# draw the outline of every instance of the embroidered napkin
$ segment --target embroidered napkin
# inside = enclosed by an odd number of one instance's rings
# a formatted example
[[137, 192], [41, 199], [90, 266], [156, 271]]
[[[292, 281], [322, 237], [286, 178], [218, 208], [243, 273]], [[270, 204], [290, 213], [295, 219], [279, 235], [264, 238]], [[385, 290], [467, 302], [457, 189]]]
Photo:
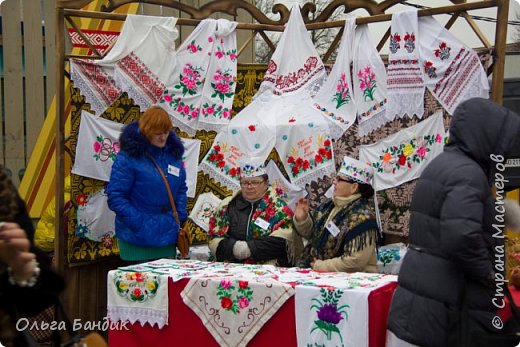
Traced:
[[359, 25], [356, 30], [353, 69], [354, 97], [357, 108], [357, 117], [359, 125], [358, 130], [360, 136], [365, 136], [383, 125], [387, 122], [386, 115], [387, 91], [387, 76], [384, 64], [370, 36], [368, 26], [366, 25]]
[[186, 172], [187, 196], [192, 198], [195, 197], [196, 193], [197, 176], [199, 155], [200, 153], [201, 140], [195, 139], [190, 139], [182, 138], [181, 140], [183, 144], [185, 149], [183, 157], [183, 162]]
[[271, 160], [266, 167], [266, 171], [268, 175], [270, 185], [274, 187], [277, 191], [277, 195], [285, 195], [288, 206], [294, 211], [296, 206], [296, 202], [301, 198], [306, 197], [308, 193], [305, 189], [297, 186], [289, 182], [283, 175], [277, 166], [275, 162]]
[[159, 329], [168, 324], [168, 276], [155, 274], [148, 272], [142, 272], [113, 270], [108, 273], [108, 286], [107, 317], [111, 322], [126, 321], [132, 323], [139, 322], [143, 327], [147, 322], [153, 327], [156, 323]]
[[205, 231], [208, 232], [209, 228], [209, 221], [211, 216], [215, 210], [222, 200], [215, 195], [211, 192], [207, 192], [199, 195], [195, 204], [189, 216], [189, 218]]
[[346, 130], [355, 122], [356, 116], [356, 106], [353, 96], [350, 66], [352, 62], [353, 47], [355, 26], [355, 17], [348, 17], [345, 21], [343, 35], [338, 50], [338, 55], [335, 63], [327, 79], [314, 99], [314, 106], [321, 111], [323, 115], [328, 122], [332, 138], [336, 140], [341, 137]]
[[[175, 126], [193, 137], [198, 129], [213, 130], [217, 131], [225, 126], [229, 121], [236, 83], [236, 66], [237, 62], [236, 45], [236, 27], [237, 23], [222, 19], [205, 19], [199, 24], [178, 49], [173, 60], [173, 71], [159, 102], [169, 113]], [[198, 124], [200, 115], [204, 120]]]
[[359, 155], [359, 159], [364, 162], [370, 163], [374, 169], [374, 189], [377, 191], [397, 186], [419, 177], [422, 172], [429, 162], [439, 154], [443, 152], [446, 134], [444, 128], [442, 115], [442, 111], [439, 111], [430, 117], [414, 126], [402, 130], [390, 136], [375, 144], [360, 146]]
[[87, 112], [82, 111], [75, 159], [71, 172], [75, 174], [108, 182], [110, 177], [111, 168], [113, 163], [120, 148], [119, 141], [119, 137], [122, 131], [124, 125], [119, 123], [96, 117]]
[[422, 118], [424, 111], [424, 96], [425, 86], [419, 62], [418, 45], [418, 30], [417, 9], [412, 9], [392, 14], [391, 31], [389, 48], [388, 77], [387, 81], [388, 101], [386, 109], [386, 115], [389, 121], [392, 121], [396, 116], [401, 118], [407, 115], [411, 118], [414, 114]]
[[107, 196], [104, 189], [103, 189], [88, 197], [83, 203], [78, 203], [77, 214], [76, 236], [80, 237], [84, 237], [97, 242], [101, 242], [105, 238], [115, 236], [115, 213], [109, 209], [107, 202]]
[[221, 346], [237, 347], [246, 345], [262, 327], [294, 293], [293, 288], [289, 285], [278, 283], [268, 279], [255, 281], [241, 280], [233, 278], [220, 278], [200, 279], [192, 278], [181, 293], [184, 303], [196, 313], [210, 333]]
[[489, 98], [489, 85], [486, 74], [476, 53], [470, 48], [466, 46], [432, 17], [420, 17], [419, 21], [420, 47], [420, 61], [423, 69], [426, 85], [442, 106], [452, 115], [458, 103], [473, 97]]

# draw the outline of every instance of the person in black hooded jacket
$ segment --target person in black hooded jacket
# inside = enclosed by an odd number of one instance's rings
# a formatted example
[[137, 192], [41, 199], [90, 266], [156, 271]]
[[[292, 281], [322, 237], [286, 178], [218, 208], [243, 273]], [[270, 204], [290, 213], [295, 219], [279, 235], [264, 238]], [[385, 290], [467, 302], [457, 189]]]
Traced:
[[[486, 99], [474, 98], [461, 103], [455, 110], [449, 131], [449, 139], [444, 151], [429, 164], [419, 178], [412, 198], [408, 253], [403, 260], [398, 279], [399, 286], [394, 294], [390, 309], [388, 324], [390, 346], [415, 345], [433, 347], [476, 345], [474, 341], [467, 344], [470, 337], [482, 332], [499, 332], [500, 323], [496, 317], [495, 295], [503, 286], [505, 259], [503, 244], [503, 231], [498, 226], [501, 201], [499, 194], [494, 200], [490, 188], [493, 184], [500, 189], [503, 166], [506, 159], [520, 154], [520, 116]], [[462, 306], [467, 307], [468, 319], [463, 314]], [[469, 327], [463, 330], [462, 325]]]

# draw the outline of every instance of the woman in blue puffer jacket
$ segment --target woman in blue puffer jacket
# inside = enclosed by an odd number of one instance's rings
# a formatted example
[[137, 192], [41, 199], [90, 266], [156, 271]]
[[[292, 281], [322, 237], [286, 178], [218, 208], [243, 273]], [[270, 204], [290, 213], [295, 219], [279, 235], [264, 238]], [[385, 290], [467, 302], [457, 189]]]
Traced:
[[113, 165], [110, 180], [106, 189], [109, 208], [116, 212], [115, 230], [119, 245], [121, 259], [129, 261], [142, 261], [175, 256], [175, 249], [179, 231], [179, 227], [172, 213], [172, 209], [164, 181], [154, 164], [153, 159], [162, 170], [168, 181], [178, 213], [181, 224], [187, 220], [186, 202], [187, 198], [186, 172], [182, 160], [184, 149], [182, 142], [172, 130], [172, 123], [166, 112], [158, 106], [153, 106], [144, 112], [140, 119], [125, 126], [120, 138], [121, 149]]

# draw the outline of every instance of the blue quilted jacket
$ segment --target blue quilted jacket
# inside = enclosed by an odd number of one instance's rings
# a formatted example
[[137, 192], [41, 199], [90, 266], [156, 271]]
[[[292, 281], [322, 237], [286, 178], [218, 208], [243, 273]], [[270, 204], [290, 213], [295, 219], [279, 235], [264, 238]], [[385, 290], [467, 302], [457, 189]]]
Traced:
[[108, 197], [108, 205], [116, 214], [115, 228], [116, 236], [126, 242], [135, 245], [145, 247], [159, 247], [175, 245], [178, 237], [179, 227], [173, 216], [170, 202], [164, 182], [156, 168], [148, 156], [151, 155], [162, 169], [168, 180], [179, 216], [181, 224], [187, 220], [187, 213], [186, 209], [187, 197], [186, 173], [182, 161], [184, 146], [174, 132], [170, 132], [165, 148], [159, 148], [151, 144], [140, 132], [137, 121], [126, 126], [120, 138], [121, 149], [113, 165], [110, 180], [106, 190]]

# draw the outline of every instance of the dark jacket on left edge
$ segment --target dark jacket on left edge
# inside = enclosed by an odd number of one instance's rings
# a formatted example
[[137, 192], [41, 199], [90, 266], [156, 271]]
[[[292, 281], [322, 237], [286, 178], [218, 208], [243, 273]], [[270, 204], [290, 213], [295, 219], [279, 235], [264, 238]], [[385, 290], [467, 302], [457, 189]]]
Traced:
[[187, 213], [186, 209], [187, 197], [186, 172], [183, 165], [182, 158], [184, 151], [184, 145], [172, 130], [164, 148], [159, 148], [151, 144], [140, 131], [136, 120], [125, 127], [120, 138], [121, 149], [113, 165], [110, 180], [106, 190], [108, 197], [108, 205], [116, 214], [115, 228], [116, 236], [126, 242], [135, 245], [145, 247], [162, 247], [176, 244], [179, 230], [179, 226], [172, 215], [172, 209], [164, 182], [156, 168], [148, 156], [151, 155], [162, 169], [169, 183], [181, 224], [187, 220]]

